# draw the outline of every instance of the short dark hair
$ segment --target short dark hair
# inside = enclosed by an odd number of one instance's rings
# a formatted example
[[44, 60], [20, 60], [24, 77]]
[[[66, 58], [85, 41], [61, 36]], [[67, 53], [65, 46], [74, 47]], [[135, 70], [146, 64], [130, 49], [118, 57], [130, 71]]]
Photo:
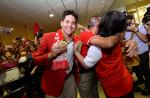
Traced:
[[78, 16], [74, 10], [67, 10], [65, 11], [64, 11], [62, 15], [62, 19], [60, 20], [64, 20], [67, 15], [71, 15], [75, 17], [76, 21], [76, 24], [78, 20]]
[[93, 16], [89, 19], [88, 28], [89, 28], [94, 26], [98, 24], [99, 26], [100, 20], [100, 16]]
[[143, 23], [148, 23], [146, 22], [150, 21], [150, 14], [147, 14], [147, 16], [146, 14], [142, 20]]
[[130, 15], [127, 15], [126, 18], [127, 20], [131, 20], [134, 19], [134, 16]]
[[110, 11], [106, 13], [101, 19], [101, 21], [99, 27], [100, 30], [98, 34], [105, 37], [111, 36], [124, 31], [126, 26], [126, 18], [125, 14], [121, 13], [123, 12], [115, 11]]

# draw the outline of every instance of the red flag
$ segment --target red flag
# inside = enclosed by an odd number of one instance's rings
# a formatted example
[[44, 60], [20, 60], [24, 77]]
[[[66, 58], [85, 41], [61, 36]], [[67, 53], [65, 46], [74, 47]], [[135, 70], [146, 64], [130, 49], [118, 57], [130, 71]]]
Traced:
[[38, 34], [36, 33], [38, 32], [40, 28], [38, 23], [34, 23], [34, 34]]

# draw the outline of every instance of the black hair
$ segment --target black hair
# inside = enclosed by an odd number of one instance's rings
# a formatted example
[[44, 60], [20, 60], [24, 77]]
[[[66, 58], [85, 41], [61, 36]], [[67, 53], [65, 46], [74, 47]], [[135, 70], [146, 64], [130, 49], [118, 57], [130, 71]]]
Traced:
[[21, 38], [23, 37], [18, 36], [14, 39], [19, 40], [23, 39]]
[[150, 12], [150, 5], [147, 9], [148, 12]]
[[41, 27], [39, 31], [40, 32], [37, 32], [35, 36], [37, 36], [37, 38], [41, 38], [43, 35], [43, 31], [44, 31]]
[[145, 12], [144, 16], [149, 15], [150, 15], [150, 7], [148, 7], [146, 13]]
[[104, 37], [106, 37], [111, 36], [124, 31], [126, 27], [126, 17], [124, 13], [117, 11], [110, 11], [106, 13], [101, 19], [101, 21], [99, 27], [100, 30], [98, 34]]
[[127, 20], [131, 20], [134, 19], [134, 16], [130, 15], [127, 15], [126, 18]]
[[148, 23], [146, 22], [150, 21], [150, 14], [147, 14], [147, 16], [146, 14], [142, 20], [143, 23]]
[[67, 10], [65, 11], [64, 11], [62, 15], [62, 19], [60, 20], [64, 20], [67, 15], [71, 15], [75, 17], [76, 21], [76, 24], [78, 20], [78, 16], [74, 10]]

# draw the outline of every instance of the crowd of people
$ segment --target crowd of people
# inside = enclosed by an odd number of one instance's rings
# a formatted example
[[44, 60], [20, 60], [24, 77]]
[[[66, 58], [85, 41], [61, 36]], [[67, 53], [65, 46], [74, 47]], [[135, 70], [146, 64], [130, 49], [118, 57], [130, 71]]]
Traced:
[[[149, 43], [147, 35], [149, 35], [150, 31], [150, 13], [149, 8], [144, 16], [142, 21], [142, 25], [137, 26], [133, 16], [124, 14], [124, 13], [117, 11], [110, 11], [101, 17], [97, 16], [94, 16], [89, 19], [89, 22], [87, 27], [82, 26], [78, 24], [78, 16], [75, 11], [71, 10], [66, 10], [63, 14], [60, 22], [61, 28], [55, 32], [47, 33], [43, 35], [41, 32], [37, 33], [35, 37], [35, 41], [26, 41], [23, 37], [18, 37], [14, 40], [13, 49], [4, 50], [4, 46], [1, 42], [0, 47], [0, 73], [7, 69], [17, 66], [23, 71], [25, 70], [21, 66], [23, 63], [29, 61], [29, 62], [24, 64], [28, 65], [32, 59], [32, 67], [30, 71], [27, 71], [27, 77], [30, 77], [30, 80], [35, 83], [35, 87], [38, 87], [39, 98], [77, 98], [77, 87], [81, 98], [99, 98], [98, 85], [102, 86], [103, 90], [105, 94], [106, 98], [134, 98], [134, 91], [135, 85], [138, 85], [138, 82], [145, 84], [145, 89], [141, 91], [143, 95], [150, 95], [150, 80], [149, 57], [149, 50], [148, 43]], [[138, 55], [140, 59], [140, 65], [132, 68], [132, 72], [129, 71], [123, 61], [122, 56], [122, 48], [120, 47], [125, 47], [126, 56], [131, 57]], [[37, 78], [32, 77], [32, 73], [33, 75], [37, 69], [42, 70], [39, 80], [41, 83], [36, 83]], [[31, 91], [30, 81], [28, 84], [28, 89], [26, 92], [27, 98], [38, 98], [33, 95]], [[132, 74], [134, 71], [138, 77], [138, 81], [134, 82]], [[76, 28], [82, 30], [79, 35], [75, 34]], [[130, 35], [134, 35], [132, 39], [130, 39]]]
[[[35, 39], [33, 40], [27, 40], [24, 38], [19, 36], [14, 39], [13, 40], [12, 47], [6, 48], [4, 47], [6, 46], [1, 43], [0, 44], [0, 73], [3, 73], [12, 68], [17, 67], [20, 69], [20, 74], [24, 74], [26, 78], [23, 82], [22, 80], [22, 84], [26, 84], [26, 86], [30, 86], [27, 88], [27, 92], [28, 91], [31, 92], [29, 95], [32, 93], [36, 92], [36, 94], [38, 90], [39, 91], [38, 93], [40, 94], [39, 97], [35, 96], [36, 98], [40, 98], [40, 96], [44, 96], [40, 88], [40, 78], [42, 73], [42, 68], [37, 67], [36, 65], [32, 64], [29, 65], [29, 62], [25, 62], [27, 61], [27, 58], [26, 58], [29, 54], [30, 56], [32, 52], [36, 51], [40, 43], [40, 41], [43, 35], [43, 33], [44, 32], [40, 31], [35, 34]], [[16, 89], [18, 84], [15, 84], [17, 85], [6, 89], [0, 89], [0, 96], [6, 95], [7, 94], [11, 92]], [[32, 92], [30, 91], [33, 90], [33, 86], [34, 88], [34, 92]], [[25, 83], [25, 82], [29, 82], [30, 83]], [[37, 86], [38, 84], [39, 86]], [[31, 96], [29, 97], [31, 98]]]

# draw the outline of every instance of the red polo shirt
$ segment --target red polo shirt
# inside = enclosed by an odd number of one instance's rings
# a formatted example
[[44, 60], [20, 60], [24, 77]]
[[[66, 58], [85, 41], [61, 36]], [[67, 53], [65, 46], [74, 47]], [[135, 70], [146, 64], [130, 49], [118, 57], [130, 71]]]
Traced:
[[96, 71], [98, 78], [101, 82], [101, 84], [103, 87], [103, 89], [106, 95], [110, 97], [119, 97], [127, 94], [131, 92], [133, 88], [133, 80], [131, 75], [128, 71], [123, 63], [122, 59], [122, 55], [120, 43], [117, 43], [113, 48], [107, 49], [102, 49], [102, 55], [103, 55], [99, 62], [98, 63], [96, 67]]

